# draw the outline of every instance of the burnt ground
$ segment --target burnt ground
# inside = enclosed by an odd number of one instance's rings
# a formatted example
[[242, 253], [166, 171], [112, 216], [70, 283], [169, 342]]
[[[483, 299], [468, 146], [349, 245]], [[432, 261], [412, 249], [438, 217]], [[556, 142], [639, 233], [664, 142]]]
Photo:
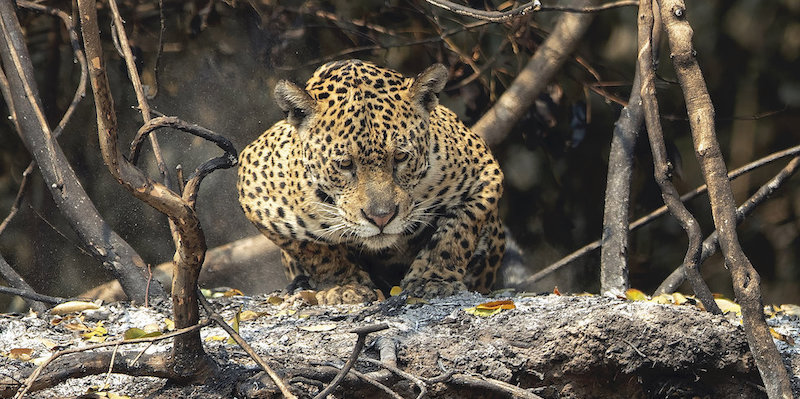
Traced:
[[[282, 375], [299, 397], [311, 397], [320, 391], [349, 356], [357, 336], [349, 330], [374, 323], [387, 323], [390, 328], [369, 335], [362, 358], [378, 359], [378, 349], [396, 347], [397, 365], [401, 369], [423, 380], [456, 372], [453, 377], [426, 381], [428, 398], [466, 398], [513, 397], [495, 389], [496, 381], [506, 382], [544, 398], [623, 398], [764, 397], [760, 379], [736, 317], [715, 316], [691, 306], [662, 305], [601, 297], [553, 295], [511, 298], [517, 307], [489, 317], [478, 317], [463, 310], [491, 299], [475, 294], [462, 295], [434, 300], [426, 304], [406, 305], [398, 301], [368, 306], [311, 307], [301, 301], [272, 305], [263, 297], [237, 297], [217, 299], [214, 303], [228, 320], [236, 310], [261, 312], [257, 318], [241, 322], [240, 334]], [[115, 374], [72, 379], [56, 387], [31, 394], [32, 398], [75, 397], [108, 383], [106, 391], [138, 398], [180, 398], [281, 397], [268, 378], [259, 378], [257, 365], [237, 346], [224, 342], [222, 329], [208, 327], [202, 331], [208, 353], [222, 366], [216, 379], [203, 385], [178, 386], [153, 377], [130, 377]], [[13, 348], [31, 348], [33, 360], [49, 357], [48, 342], [55, 342], [62, 348], [87, 344], [76, 331], [51, 324], [52, 316], [42, 317], [8, 315], [0, 319], [0, 353], [7, 355]], [[115, 302], [84, 313], [84, 325], [91, 327], [102, 321], [111, 339], [118, 339], [127, 328], [165, 327], [164, 320], [170, 313]], [[380, 381], [404, 398], [417, 397], [419, 390], [409, 378], [399, 377], [363, 360], [356, 363], [355, 369]], [[386, 393], [350, 374], [333, 396], [352, 398], [390, 397]], [[31, 363], [0, 356], [0, 377], [7, 383], [36, 367]], [[793, 371], [795, 392], [800, 392], [800, 352], [782, 341], [775, 341]], [[800, 342], [799, 317], [783, 316], [769, 320], [777, 331]], [[148, 347], [148, 353], [168, 350], [170, 344], [163, 342]], [[9, 396], [14, 387], [0, 385], [1, 396]], [[147, 346], [142, 344], [121, 349], [127, 351], [141, 351]], [[373, 345], [380, 336], [381, 345]]]

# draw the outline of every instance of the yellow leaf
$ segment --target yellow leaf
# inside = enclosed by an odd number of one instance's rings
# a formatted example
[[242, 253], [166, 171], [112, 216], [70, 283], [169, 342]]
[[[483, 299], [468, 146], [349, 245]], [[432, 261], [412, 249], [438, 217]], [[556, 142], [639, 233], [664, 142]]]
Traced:
[[724, 313], [732, 312], [741, 317], [741, 306], [727, 299], [715, 298], [715, 301], [724, 315]]
[[673, 302], [678, 305], [682, 305], [688, 301], [687, 297], [686, 297], [682, 294], [678, 292], [676, 292], [672, 294]]
[[476, 306], [476, 309], [483, 310], [508, 309], [516, 309], [514, 302], [511, 300], [500, 300], [498, 301], [493, 301], [480, 304]]
[[99, 305], [92, 302], [80, 301], [70, 301], [57, 305], [51, 309], [50, 308], [50, 313], [54, 315], [63, 315], [71, 313], [75, 313], [91, 309], [99, 309]]
[[[239, 332], [240, 321], [240, 317], [241, 311], [237, 311], [234, 316], [230, 323], [234, 331], [238, 334]], [[232, 339], [234, 338], [229, 337], [226, 342], [228, 344], [232, 345], [236, 344], [235, 340]]]
[[14, 348], [10, 350], [8, 357], [12, 359], [23, 361], [30, 361], [32, 358], [33, 348]]
[[213, 335], [214, 336], [209, 336], [204, 340], [209, 341], [222, 341], [227, 339], [229, 337], [225, 336]]
[[86, 339], [87, 342], [96, 343], [101, 343], [105, 342], [108, 337], [109, 336], [103, 335], [93, 335], [95, 336], [91, 336]]
[[476, 307], [473, 307], [469, 308], [465, 308], [464, 311], [470, 314], [477, 316], [484, 317], [488, 317], [496, 314], [502, 311], [502, 309], [501, 308], [489, 309], [480, 309]]
[[779, 333], [771, 327], [770, 326], [769, 330], [772, 337], [793, 346], [795, 345], [795, 343], [791, 337], [792, 336], [784, 335]]
[[267, 302], [272, 305], [278, 305], [284, 302], [284, 298], [283, 298], [279, 296], [273, 295], [267, 298]]
[[650, 302], [654, 303], [667, 305], [668, 304], [672, 304], [673, 297], [671, 295], [667, 294], [661, 294], [656, 296], [655, 296], [650, 299]]
[[173, 331], [175, 328], [175, 322], [168, 318], [166, 318], [163, 320], [166, 326], [166, 329], [169, 331]]
[[104, 342], [108, 334], [107, 330], [103, 326], [103, 322], [98, 322], [94, 328], [87, 332], [80, 334], [83, 338], [91, 342]]
[[637, 289], [633, 288], [629, 288], [631, 289], [626, 290], [625, 295], [626, 299], [633, 301], [645, 301], [648, 299], [646, 295], [641, 291]]
[[330, 331], [335, 329], [337, 325], [332, 323], [328, 324], [323, 324], [308, 326], [301, 326], [298, 328], [305, 331], [314, 332], [319, 332]]
[[267, 312], [257, 312], [250, 310], [246, 310], [241, 312], [240, 317], [240, 321], [249, 321], [268, 314]]
[[395, 296], [399, 295], [402, 291], [402, 288], [398, 286], [393, 286], [390, 290], [390, 296]]
[[232, 288], [224, 292], [223, 295], [226, 297], [240, 296], [244, 296], [243, 292], [240, 291], [240, 290]]

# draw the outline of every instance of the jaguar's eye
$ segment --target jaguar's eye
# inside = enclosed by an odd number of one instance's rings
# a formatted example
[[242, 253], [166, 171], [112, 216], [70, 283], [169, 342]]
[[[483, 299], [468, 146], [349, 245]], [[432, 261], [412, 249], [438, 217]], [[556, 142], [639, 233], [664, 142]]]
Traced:
[[344, 170], [348, 170], [352, 169], [353, 165], [353, 164], [352, 160], [348, 158], [349, 159], [345, 159], [338, 161], [338, 166], [339, 168]]
[[403, 162], [408, 159], [409, 155], [409, 153], [404, 151], [399, 151], [394, 153], [394, 161], [398, 163]]

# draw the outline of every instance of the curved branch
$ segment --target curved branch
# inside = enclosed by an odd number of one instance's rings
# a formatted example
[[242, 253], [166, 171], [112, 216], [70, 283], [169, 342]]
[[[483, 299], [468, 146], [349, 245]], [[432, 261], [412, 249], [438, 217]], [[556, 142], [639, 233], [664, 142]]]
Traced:
[[481, 20], [497, 23], [505, 22], [511, 19], [534, 12], [558, 11], [562, 12], [579, 13], [591, 13], [623, 7], [638, 5], [638, 0], [620, 0], [595, 6], [587, 6], [581, 7], [565, 5], [542, 5], [539, 0], [535, 0], [520, 6], [504, 12], [480, 10], [462, 5], [446, 0], [425, 0], [430, 4], [457, 14]]
[[593, 19], [593, 14], [568, 14], [561, 16], [552, 32], [530, 59], [524, 68], [497, 101], [477, 122], [471, 129], [479, 135], [491, 146], [503, 141], [513, 127], [525, 113], [530, 106], [570, 55]]
[[726, 178], [726, 165], [715, 133], [714, 108], [699, 66], [696, 59], [696, 52], [692, 44], [693, 30], [686, 18], [686, 6], [682, 0], [661, 0], [660, 11], [667, 35], [671, 54], [672, 63], [684, 94], [696, 156], [708, 187], [714, 224], [718, 232], [721, 250], [726, 263], [730, 269], [734, 291], [741, 306], [745, 335], [769, 397], [775, 399], [792, 397], [789, 376], [764, 319], [763, 306], [760, 284], [760, 276], [742, 250], [736, 230], [736, 209], [730, 184]]
[[462, 15], [478, 19], [497, 23], [507, 21], [516, 17], [524, 15], [531, 12], [541, 9], [541, 4], [539, 0], [535, 0], [505, 12], [480, 10], [454, 3], [447, 0], [425, 0], [429, 3], [440, 8]]
[[238, 164], [238, 157], [237, 152], [232, 143], [226, 138], [198, 125], [185, 122], [175, 117], [164, 117], [153, 118], [140, 128], [131, 144], [129, 158], [130, 162], [135, 165], [137, 161], [144, 138], [157, 129], [163, 127], [167, 127], [183, 131], [212, 142], [224, 151], [224, 155], [209, 160], [198, 166], [189, 177], [182, 196], [192, 207], [195, 203], [200, 183], [204, 177], [215, 170], [229, 168]]
[[[740, 206], [736, 209], [736, 221], [739, 225], [759, 205], [771, 196], [777, 190], [793, 175], [794, 175], [800, 166], [800, 157], [795, 157], [777, 174], [761, 187]], [[674, 292], [684, 281], [685, 276], [683, 271], [684, 265], [681, 265], [672, 272], [661, 284], [655, 291], [654, 295]], [[701, 265], [708, 258], [715, 253], [718, 247], [718, 235], [715, 230], [703, 243], [700, 258]]]
[[[168, 216], [175, 226], [179, 238], [174, 258], [172, 300], [176, 327], [181, 328], [196, 324], [199, 319], [199, 307], [196, 289], [199, 272], [205, 256], [206, 246], [205, 238], [194, 208], [178, 194], [166, 186], [151, 179], [123, 156], [118, 148], [117, 121], [105, 67], [97, 20], [96, 2], [92, 0], [79, 0], [78, 5], [82, 23], [84, 45], [90, 64], [89, 72], [95, 100], [100, 147], [104, 161], [112, 175], [135, 197]], [[211, 374], [215, 368], [215, 364], [204, 351], [199, 331], [176, 337], [172, 355], [173, 366], [177, 374], [193, 379], [203, 379]], [[149, 112], [143, 112], [143, 118], [149, 121]], [[112, 9], [116, 9], [115, 1], [111, 0]], [[125, 33], [121, 30], [120, 37]]]
[[653, 57], [654, 47], [659, 45], [653, 41], [652, 35], [655, 27], [653, 5], [652, 0], [641, 0], [639, 9], [638, 46], [638, 67], [641, 77], [641, 94], [646, 124], [654, 166], [654, 176], [661, 190], [663, 200], [670, 212], [677, 220], [688, 236], [687, 250], [683, 262], [686, 266], [686, 274], [695, 293], [708, 311], [721, 315], [721, 311], [716, 303], [710, 290], [698, 271], [699, 259], [702, 249], [702, 232], [698, 222], [682, 202], [676, 188], [672, 183], [672, 170], [673, 166], [668, 159], [667, 152], [659, 117], [659, 109], [655, 87], [655, 61]]
[[[145, 263], [133, 249], [106, 224], [83, 188], [60, 147], [55, 140], [43, 114], [30, 60], [13, 5], [9, 0], [0, 0], [0, 27], [2, 31], [0, 49], [9, 85], [8, 91], [12, 98], [7, 98], [7, 104], [14, 108], [12, 112], [17, 129], [30, 153], [35, 157], [56, 205], [94, 257], [100, 261], [120, 282], [129, 298], [143, 304], [148, 296], [148, 282], [144, 272]], [[167, 297], [162, 288], [156, 284], [149, 289], [149, 296], [154, 299]]]
[[[521, 286], [529, 286], [541, 280], [547, 276], [568, 265], [578, 259], [592, 252], [601, 246], [601, 240], [596, 240], [576, 250], [554, 263], [526, 278]], [[728, 179], [733, 180], [753, 170], [783, 158], [800, 154], [800, 145], [791, 148], [773, 153], [732, 171], [728, 175]], [[666, 206], [661, 206], [648, 214], [636, 220], [629, 225], [629, 231], [635, 231], [669, 212]], [[689, 192], [682, 195], [679, 199], [683, 202], [689, 201], [706, 192], [708, 186], [702, 185]]]

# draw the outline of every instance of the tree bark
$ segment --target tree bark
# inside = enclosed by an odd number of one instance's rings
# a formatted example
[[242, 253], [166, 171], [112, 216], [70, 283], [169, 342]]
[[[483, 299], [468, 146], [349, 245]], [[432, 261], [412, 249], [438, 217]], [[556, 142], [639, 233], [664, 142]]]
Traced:
[[600, 268], [601, 294], [621, 295], [629, 288], [627, 255], [629, 238], [629, 216], [630, 188], [636, 139], [644, 121], [640, 91], [641, 83], [640, 74], [637, 69], [627, 106], [622, 109], [614, 128], [610, 150], [607, 183], [604, 204], [604, 216], [601, 243], [601, 264]]

